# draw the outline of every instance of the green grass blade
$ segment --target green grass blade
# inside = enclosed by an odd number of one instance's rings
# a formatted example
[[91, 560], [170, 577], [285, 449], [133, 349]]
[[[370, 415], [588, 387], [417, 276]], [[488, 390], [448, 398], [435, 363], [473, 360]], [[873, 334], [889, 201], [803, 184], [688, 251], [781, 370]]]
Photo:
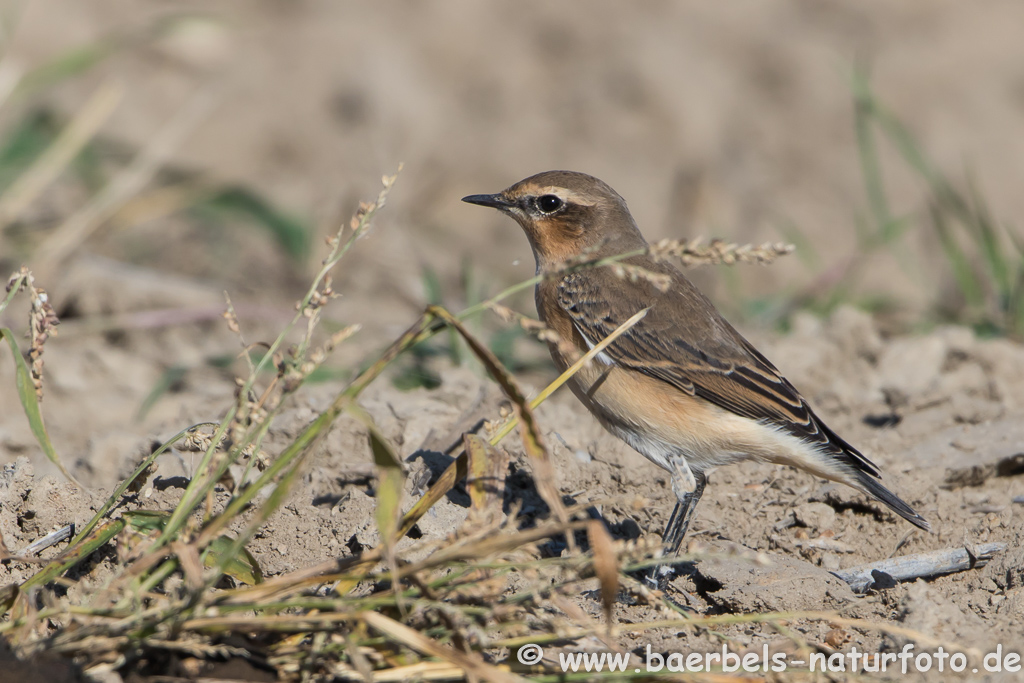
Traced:
[[1019, 340], [1024, 334], [1024, 258], [1022, 258], [1018, 266], [1016, 283], [1010, 295], [1007, 306], [1007, 333]]
[[[440, 280], [435, 270], [428, 265], [423, 265], [422, 270], [422, 279], [425, 299], [428, 305], [443, 306], [443, 294]], [[451, 362], [456, 365], [462, 365], [462, 356], [458, 334], [454, 329], [448, 328], [448, 350]], [[415, 386], [427, 386], [427, 388], [435, 388], [424, 383]]]
[[401, 515], [402, 496], [404, 487], [405, 475], [401, 459], [385, 436], [381, 432], [371, 416], [360, 408], [354, 405], [348, 412], [358, 418], [368, 427], [368, 438], [378, 476], [376, 495], [377, 502], [375, 517], [381, 540], [386, 552], [393, 547], [398, 538], [398, 521]]
[[256, 559], [247, 549], [243, 547], [236, 551], [234, 547], [235, 541], [227, 536], [222, 536], [215, 539], [208, 548], [203, 558], [204, 564], [208, 569], [220, 565], [222, 572], [247, 585], [254, 585], [263, 582], [263, 573]]
[[288, 215], [252, 191], [239, 187], [226, 187], [218, 190], [212, 195], [194, 205], [193, 209], [200, 211], [207, 210], [248, 220], [266, 229], [293, 260], [301, 260], [308, 255], [311, 244], [312, 226], [298, 219]]
[[1002, 246], [1002, 242], [998, 233], [998, 228], [974, 182], [968, 177], [968, 193], [973, 210], [971, 214], [971, 227], [975, 230], [981, 253], [999, 296], [1001, 309], [1006, 306], [1012, 287], [1011, 267]]
[[116, 38], [108, 38], [71, 49], [25, 74], [14, 91], [14, 96], [24, 96], [80, 75], [101, 63], [124, 46], [124, 40]]
[[982, 287], [975, 274], [968, 257], [958, 243], [942, 210], [934, 204], [931, 208], [932, 219], [945, 254], [953, 271], [954, 277], [968, 305], [975, 308], [983, 306], [984, 300], [984, 293]]
[[795, 246], [795, 252], [799, 260], [808, 268], [812, 270], [816, 270], [820, 268], [822, 263], [820, 255], [807, 235], [795, 222], [788, 220], [777, 228], [785, 241], [791, 243]]
[[0, 337], [4, 337], [7, 341], [14, 359], [15, 369], [16, 386], [19, 398], [29, 423], [32, 432], [47, 458], [56, 466], [66, 478], [81, 488], [81, 484], [75, 479], [65, 467], [51, 442], [44, 424], [38, 397], [33, 384], [29, 367], [21, 353], [10, 329], [6, 328], [0, 328]]
[[170, 513], [166, 511], [156, 510], [135, 510], [125, 512], [122, 517], [126, 522], [129, 528], [140, 533], [147, 533], [161, 530], [170, 517]]
[[884, 226], [891, 222], [891, 218], [878, 151], [877, 143], [872, 126], [875, 110], [874, 103], [866, 84], [866, 75], [858, 71], [855, 83], [855, 128], [857, 145], [863, 179], [870, 209], [875, 222], [876, 230], [881, 235]]
[[20, 122], [5, 133], [3, 145], [0, 149], [0, 187], [5, 189], [19, 178], [51, 145], [59, 133], [59, 126], [53, 115], [44, 111], [38, 111], [25, 116]]
[[165, 370], [158, 379], [153, 388], [141, 403], [135, 418], [137, 422], [143, 421], [149, 412], [158, 400], [184, 379], [188, 371], [188, 367], [183, 365], [175, 365]]
[[879, 103], [872, 93], [868, 93], [871, 103], [873, 116], [886, 136], [894, 145], [907, 164], [923, 177], [933, 188], [947, 190], [948, 185], [927, 158], [914, 137], [896, 116], [891, 113]]
[[216, 426], [216, 423], [201, 423], [191, 426], [181, 431], [163, 443], [141, 462], [136, 468], [133, 473], [123, 480], [89, 522], [84, 526], [70, 543], [72, 547], [83, 540], [117, 502], [127, 489], [133, 485], [137, 478], [151, 466], [155, 459], [168, 450], [176, 443], [198, 427], [207, 426]]
[[427, 264], [422, 267], [421, 277], [423, 285], [424, 297], [429, 305], [442, 305], [442, 290], [439, 279], [435, 270]]

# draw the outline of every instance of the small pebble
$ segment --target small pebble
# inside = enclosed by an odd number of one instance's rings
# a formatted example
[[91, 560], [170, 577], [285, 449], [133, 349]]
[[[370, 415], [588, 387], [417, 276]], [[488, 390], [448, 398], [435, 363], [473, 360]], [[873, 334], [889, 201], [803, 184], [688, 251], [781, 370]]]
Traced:
[[822, 556], [820, 562], [820, 566], [827, 571], [835, 571], [840, 569], [840, 562], [839, 558], [836, 554], [829, 552], [825, 552]]

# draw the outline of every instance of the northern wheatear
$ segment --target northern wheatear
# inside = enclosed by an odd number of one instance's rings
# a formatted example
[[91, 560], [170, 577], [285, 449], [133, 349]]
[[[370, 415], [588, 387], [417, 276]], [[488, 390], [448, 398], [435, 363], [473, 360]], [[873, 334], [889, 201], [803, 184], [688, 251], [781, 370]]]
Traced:
[[[710, 301], [675, 267], [646, 254], [647, 245], [621, 196], [600, 179], [580, 173], [553, 170], [527, 178], [498, 193], [463, 197], [463, 201], [498, 209], [514, 218], [525, 230], [536, 259], [538, 272], [550, 274], [536, 286], [536, 304], [541, 320], [569, 345], [548, 342], [555, 365], [562, 371], [575, 361], [575, 352], [586, 352], [641, 309], [649, 309], [645, 317], [613, 342], [590, 364], [568, 380], [572, 391], [610, 432], [669, 473], [677, 502], [663, 536], [669, 553], [677, 553], [705, 486], [707, 469], [747, 459], [789, 465], [865, 492], [913, 524], [928, 531], [930, 524], [879, 481], [879, 470], [870, 460], [826, 426], [790, 382], [722, 317]], [[654, 277], [620, 278], [609, 267], [565, 268], [566, 263], [583, 256], [594, 259], [639, 251], [646, 252], [620, 261]]]

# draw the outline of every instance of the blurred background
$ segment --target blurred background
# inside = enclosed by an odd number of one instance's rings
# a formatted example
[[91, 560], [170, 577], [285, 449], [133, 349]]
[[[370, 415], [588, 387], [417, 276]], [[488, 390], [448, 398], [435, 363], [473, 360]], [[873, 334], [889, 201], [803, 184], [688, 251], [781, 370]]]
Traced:
[[[58, 347], [47, 351], [54, 435], [82, 463], [99, 461], [97, 451], [122, 452], [142, 434], [179, 419], [197, 399], [169, 400], [171, 393], [230, 393], [230, 381], [211, 389], [201, 373], [223, 373], [238, 345], [219, 319], [227, 290], [252, 341], [287, 320], [325, 252], [323, 243], [363, 200], [377, 196], [381, 175], [405, 167], [373, 231], [340, 266], [328, 319], [365, 328], [337, 358], [338, 376], [400, 333], [430, 301], [459, 309], [534, 274], [528, 242], [512, 220], [458, 201], [465, 194], [497, 191], [542, 169], [564, 168], [595, 174], [624, 195], [647, 238], [718, 237], [737, 242], [790, 241], [799, 251], [772, 266], [695, 270], [692, 277], [743, 330], [786, 329], [797, 310], [825, 314], [845, 303], [868, 309], [891, 331], [919, 329], [954, 320], [988, 334], [1019, 335], [1024, 327], [1021, 170], [1024, 163], [1024, 4], [1010, 0], [984, 2], [793, 1], [669, 2], [412, 0], [376, 3], [317, 0], [35, 0], [11, 1], [3, 8], [0, 68], [0, 267], [5, 275], [26, 263], [52, 296], [63, 323]], [[486, 336], [508, 363], [527, 369], [545, 361], [536, 344], [485, 319]], [[0, 458], [32, 448], [24, 425], [0, 424]], [[9, 363], [0, 363], [0, 404], [15, 408]], [[22, 331], [24, 309], [12, 304], [0, 323]], [[81, 435], [73, 423], [111, 426], [104, 437]], [[431, 383], [424, 368], [406, 384]], [[532, 315], [530, 295], [512, 302]]]

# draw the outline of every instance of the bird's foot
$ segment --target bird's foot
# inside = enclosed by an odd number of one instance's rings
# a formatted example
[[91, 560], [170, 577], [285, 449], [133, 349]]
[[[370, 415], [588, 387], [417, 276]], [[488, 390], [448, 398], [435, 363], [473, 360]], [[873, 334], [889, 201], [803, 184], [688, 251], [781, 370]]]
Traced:
[[[640, 578], [643, 585], [651, 590], [660, 592], [665, 600], [678, 609], [685, 612], [696, 613], [701, 605], [701, 601], [687, 591], [677, 586], [672, 586], [671, 582], [679, 575], [675, 565], [661, 564], [644, 571]], [[674, 594], [682, 597], [684, 602], [675, 599]]]

